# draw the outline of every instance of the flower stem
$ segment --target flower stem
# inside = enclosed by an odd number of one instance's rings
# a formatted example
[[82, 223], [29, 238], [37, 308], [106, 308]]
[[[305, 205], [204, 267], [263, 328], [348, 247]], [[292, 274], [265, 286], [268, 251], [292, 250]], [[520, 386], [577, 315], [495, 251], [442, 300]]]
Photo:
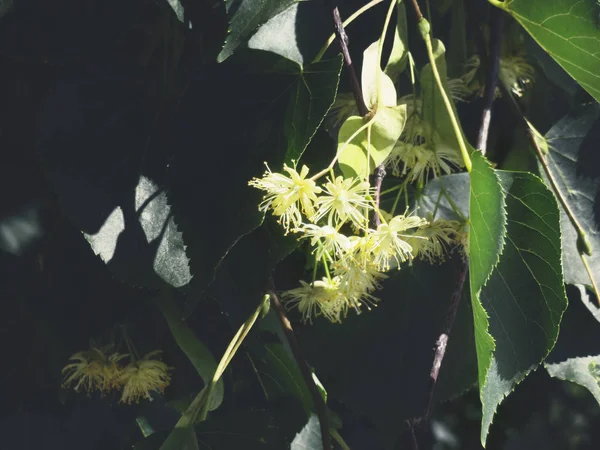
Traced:
[[265, 296], [255, 311], [242, 325], [234, 336], [224, 353], [219, 363], [211, 380], [206, 389], [206, 393], [204, 396], [202, 406], [198, 417], [198, 421], [204, 421], [207, 417], [213, 391], [217, 383], [246, 337], [252, 328], [258, 317], [263, 309], [265, 303], [269, 300], [269, 296], [265, 294]]
[[472, 169], [472, 163], [457, 119], [448, 96], [444, 88], [435, 60], [430, 33], [430, 27], [429, 23], [423, 16], [419, 7], [417, 0], [412, 0], [413, 7], [417, 18], [419, 32], [426, 45], [429, 60], [435, 80], [443, 100], [456, 137], [466, 169], [470, 173]]
[[380, 107], [383, 100], [381, 77], [382, 70], [381, 69], [381, 64], [383, 49], [385, 38], [389, 24], [394, 8], [397, 4], [397, 0], [391, 0], [382, 31], [378, 44], [378, 51], [376, 73], [376, 80], [377, 102], [377, 106]]

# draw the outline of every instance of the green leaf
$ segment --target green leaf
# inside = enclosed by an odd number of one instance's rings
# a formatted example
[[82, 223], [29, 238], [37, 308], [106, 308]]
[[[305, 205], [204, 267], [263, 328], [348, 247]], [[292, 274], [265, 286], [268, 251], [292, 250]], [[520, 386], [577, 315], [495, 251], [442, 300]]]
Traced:
[[[393, 107], [397, 105], [397, 96], [395, 87], [391, 78], [382, 71], [379, 65], [378, 52], [379, 41], [375, 41], [363, 52], [363, 64], [361, 74], [361, 87], [365, 104], [369, 110], [373, 110], [378, 106], [382, 106]], [[378, 104], [377, 73], [379, 73], [379, 81], [381, 84], [381, 105]]]
[[[590, 105], [577, 112], [567, 115], [553, 126], [546, 135], [549, 146], [549, 153], [545, 160], [560, 192], [583, 229], [591, 250], [591, 255], [586, 257], [597, 286], [600, 282], [600, 231], [600, 221], [597, 214], [597, 200], [600, 189], [600, 171], [598, 170], [597, 149], [600, 142], [600, 106]], [[578, 235], [561, 204], [562, 254], [565, 283], [591, 285], [590, 277], [582, 262], [577, 243]]]
[[[308, 65], [313, 59], [331, 32], [332, 23], [329, 15], [325, 13], [325, 6], [319, 2], [307, 1], [296, 1], [288, 8], [278, 14], [259, 27], [255, 34], [248, 41], [248, 48], [268, 51], [282, 56], [302, 66]], [[309, 23], [311, 26], [299, 26], [300, 23]]]
[[299, 66], [298, 78], [290, 90], [290, 101], [287, 109], [284, 127], [287, 144], [287, 149], [285, 159], [286, 163], [291, 164], [292, 160], [298, 161], [307, 147], [335, 100], [342, 66], [342, 58], [339, 56], [332, 59], [313, 63], [303, 68]]
[[569, 286], [568, 290], [570, 302], [561, 324], [561, 332], [557, 344], [545, 362], [545, 368], [551, 376], [579, 384], [587, 388], [600, 404], [600, 358], [597, 343], [600, 338], [600, 308], [591, 302], [584, 286]]
[[340, 129], [338, 140], [339, 164], [342, 171], [346, 177], [359, 177], [364, 178], [374, 171], [376, 167], [384, 161], [391, 152], [395, 144], [403, 131], [407, 117], [406, 104], [390, 107], [383, 106], [377, 109], [374, 122], [369, 127], [362, 130], [346, 145], [349, 140], [368, 120], [357, 116], [353, 116], [347, 119]]
[[[173, 336], [177, 344], [186, 355], [206, 385], [212, 379], [217, 367], [217, 363], [208, 349], [194, 334], [192, 330], [187, 326], [183, 320], [183, 315], [175, 303], [169, 292], [163, 291], [156, 300], [157, 305], [161, 311], [167, 322]], [[224, 386], [222, 380], [219, 380], [215, 386], [210, 401], [209, 410], [215, 410], [222, 403], [224, 392]]]
[[232, 449], [255, 450], [279, 450], [290, 447], [288, 443], [281, 434], [272, 415], [268, 412], [263, 410], [238, 410], [230, 413], [212, 416], [207, 420], [201, 423], [194, 428], [181, 429], [177, 434], [177, 440], [165, 440], [168, 432], [158, 432], [139, 442], [135, 445], [134, 450], [197, 450], [209, 450]]
[[480, 293], [498, 263], [504, 244], [506, 217], [504, 198], [496, 172], [492, 169], [488, 161], [478, 152], [473, 152], [471, 156], [473, 165], [470, 183], [470, 222], [469, 251], [470, 291], [473, 310], [477, 348], [479, 383], [481, 388], [485, 387], [487, 373], [490, 367], [495, 346], [494, 340], [489, 331], [489, 317], [480, 300]]
[[596, 0], [558, 0], [550, 2], [545, 0], [511, 0], [507, 1], [489, 0], [493, 4], [511, 14], [545, 50], [587, 91], [598, 101], [600, 101], [600, 56], [598, 52], [598, 46], [600, 42], [600, 30], [597, 25], [598, 5]]
[[[210, 70], [200, 71], [193, 77], [175, 111], [168, 140], [173, 156], [169, 168], [169, 195], [179, 228], [183, 233], [194, 277], [189, 290], [188, 312], [214, 281], [226, 257], [241, 240], [262, 224], [265, 214], [258, 209], [263, 193], [247, 185], [250, 178], [263, 176], [266, 160], [273, 170], [279, 171], [284, 161], [285, 144], [283, 128], [290, 76], [274, 73], [252, 73], [246, 65], [235, 64], [239, 62], [233, 59], [222, 64], [211, 66]], [[261, 297], [252, 300], [251, 304], [256, 305]]]
[[397, 12], [397, 19], [392, 49], [388, 61], [384, 70], [385, 74], [393, 80], [395, 80], [400, 73], [404, 71], [408, 60], [408, 44], [407, 27], [406, 10], [405, 5], [402, 0], [398, 0], [396, 12]]
[[258, 356], [254, 363], [255, 365], [256, 374], [259, 378], [268, 399], [286, 394], [291, 394], [301, 402], [308, 418], [313, 410], [313, 405], [310, 393], [295, 361], [291, 358], [283, 345], [278, 343], [269, 343], [264, 346], [265, 352]]
[[226, 8], [229, 19], [229, 34], [222, 49], [217, 58], [217, 62], [222, 62], [232, 55], [236, 48], [246, 41], [256, 30], [260, 25], [264, 24], [270, 19], [291, 7], [298, 0], [244, 0], [238, 1], [230, 0], [226, 2]]
[[108, 217], [98, 232], [92, 234], [84, 233], [93, 250], [122, 281], [138, 286], [151, 287], [160, 287], [162, 282], [177, 288], [187, 285], [192, 280], [182, 235], [178, 230], [168, 204], [166, 192], [148, 178], [141, 176], [135, 190], [135, 215], [125, 215], [122, 207], [117, 207]]
[[323, 450], [323, 445], [321, 435], [319, 419], [314, 413], [310, 418], [308, 422], [300, 432], [295, 437], [291, 444], [291, 450]]
[[197, 437], [193, 427], [185, 427], [183, 428], [175, 428], [168, 436], [164, 442], [160, 447], [160, 450], [198, 450], [201, 448], [198, 443]]
[[559, 213], [556, 199], [540, 179], [530, 173], [508, 172], [499, 171], [499, 175], [506, 198], [507, 221], [506, 230], [506, 243], [500, 260], [481, 292], [480, 296], [483, 308], [489, 313], [489, 333], [495, 341], [495, 348], [480, 388], [483, 411], [481, 441], [484, 446], [490, 425], [498, 405], [524, 378], [542, 362], [553, 348], [558, 336], [560, 322], [567, 305], [562, 276]]
[[546, 368], [551, 376], [576, 383], [587, 388], [592, 394], [600, 405], [600, 355], [586, 357], [571, 358], [563, 362], [554, 364], [546, 364]]

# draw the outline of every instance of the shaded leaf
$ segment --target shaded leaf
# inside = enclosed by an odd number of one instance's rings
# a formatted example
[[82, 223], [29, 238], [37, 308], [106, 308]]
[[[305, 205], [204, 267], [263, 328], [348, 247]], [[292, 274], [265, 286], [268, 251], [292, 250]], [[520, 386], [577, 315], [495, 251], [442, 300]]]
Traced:
[[[263, 176], [265, 160], [274, 171], [281, 170], [286, 144], [282, 131], [287, 102], [284, 94], [289, 86], [289, 75], [251, 73], [231, 60], [206, 70], [200, 68], [194, 75], [174, 114], [169, 143], [174, 154], [169, 170], [169, 195], [179, 228], [183, 231], [193, 276], [189, 297], [188, 313], [214, 281], [225, 259], [238, 242], [263, 223], [264, 215], [258, 208], [263, 193], [247, 185], [250, 178]], [[247, 305], [254, 310], [259, 298]], [[240, 322], [232, 325], [236, 328], [249, 315], [249, 311]], [[266, 271], [265, 266], [257, 266], [257, 270]], [[259, 252], [255, 256], [260, 260], [264, 255]], [[247, 90], [249, 84], [254, 88]]]
[[[212, 379], [217, 367], [217, 363], [208, 349], [194, 334], [192, 330], [187, 326], [183, 320], [183, 314], [179, 310], [169, 292], [163, 291], [156, 300], [158, 306], [166, 320], [175, 340], [177, 344], [186, 355], [206, 385]], [[223, 399], [224, 391], [223, 381], [219, 380], [213, 390], [210, 402], [209, 409], [214, 410], [220, 405]]]
[[545, 362], [545, 368], [551, 376], [579, 384], [587, 388], [600, 404], [600, 358], [597, 343], [600, 338], [600, 309], [592, 302], [583, 286], [570, 286], [568, 290], [570, 302], [561, 324], [561, 332], [557, 344]]
[[222, 62], [231, 56], [237, 47], [244, 43], [259, 26], [266, 23], [270, 19], [291, 7], [297, 0], [230, 0], [226, 2], [226, 8], [229, 19], [229, 33], [223, 47], [217, 58], [217, 62]]
[[[549, 153], [546, 160], [557, 186], [585, 233], [591, 250], [591, 256], [584, 256], [590, 265], [592, 274], [597, 286], [600, 282], [600, 223], [597, 201], [600, 190], [600, 171], [598, 167], [597, 147], [600, 142], [600, 108], [596, 105], [590, 105], [577, 112], [567, 115], [553, 126], [546, 135], [549, 146]], [[578, 239], [577, 233], [561, 205], [562, 253], [565, 283], [592, 285], [589, 276], [582, 262], [577, 243]]]
[[291, 444], [291, 450], [323, 450], [323, 445], [321, 437], [320, 425], [318, 417], [312, 414], [308, 422], [300, 432], [295, 437]]
[[298, 78], [290, 90], [290, 99], [286, 114], [284, 129], [287, 142], [287, 149], [285, 159], [286, 163], [291, 164], [292, 160], [298, 161], [322, 122], [335, 100], [343, 59], [339, 56], [332, 59], [313, 63], [303, 68], [299, 67]]
[[162, 182], [164, 176], [163, 155], [148, 144], [156, 126], [156, 107], [146, 95], [147, 75], [134, 67], [119, 67], [101, 72], [74, 70], [64, 76], [46, 98], [40, 117], [38, 148], [46, 174], [66, 215], [76, 227], [83, 231], [93, 249], [122, 281], [138, 286], [156, 288], [166, 283], [177, 288], [188, 284], [191, 278], [183, 239], [177, 228]]
[[481, 292], [480, 296], [483, 307], [489, 316], [489, 332], [496, 343], [485, 378], [484, 384], [479, 384], [483, 408], [481, 439], [484, 445], [497, 406], [514, 388], [520, 382], [545, 359], [554, 346], [558, 336], [560, 322], [567, 305], [562, 276], [559, 214], [556, 199], [539, 178], [531, 174], [499, 171], [499, 175], [506, 198], [507, 219], [505, 245], [501, 258]]
[[267, 343], [264, 347], [264, 351], [255, 361], [255, 368], [257, 376], [261, 379], [261, 383], [268, 398], [275, 397], [286, 394], [291, 394], [301, 402], [308, 418], [313, 410], [312, 399], [305, 382], [295, 361], [291, 358], [282, 344], [276, 343]]
[[600, 404], [600, 355], [586, 357], [570, 358], [564, 362], [553, 364], [546, 364], [546, 368], [551, 376], [576, 383], [587, 388]]
[[[405, 419], [424, 416], [428, 401], [429, 375], [433, 358], [433, 348], [444, 323], [447, 309], [455, 287], [462, 262], [457, 258], [436, 267], [420, 262], [392, 273], [376, 296], [381, 299], [376, 308], [357, 315], [352, 311], [341, 325], [333, 326], [325, 319], [319, 318], [311, 326], [293, 325], [307, 360], [327, 388], [328, 396], [342, 402], [353, 411], [365, 415], [372, 421], [387, 444], [387, 448], [392, 448], [402, 429]], [[454, 331], [448, 345], [447, 356], [440, 373], [440, 387], [436, 393], [436, 400], [441, 401], [457, 395], [473, 384], [476, 377], [476, 365], [472, 326], [472, 316], [468, 295], [465, 288], [465, 296], [459, 307]], [[300, 319], [295, 312], [290, 312], [290, 319]], [[383, 353], [390, 357], [382, 358]]]
[[200, 447], [194, 429], [191, 427], [187, 427], [183, 428], [175, 428], [160, 447], [160, 450], [199, 450]]
[[125, 216], [123, 208], [117, 207], [110, 215], [97, 233], [91, 234], [83, 233], [94, 251], [123, 282], [145, 287], [160, 287], [161, 280], [176, 288], [187, 285], [191, 281], [191, 276], [182, 236], [178, 230], [168, 204], [166, 193], [148, 178], [141, 176], [138, 184], [135, 189], [135, 209]]
[[549, 54], [587, 91], [598, 101], [600, 101], [600, 55], [597, 50], [600, 42], [600, 30], [597, 25], [598, 6], [596, 0], [559, 0], [551, 2], [544, 0], [513, 0], [507, 1], [489, 0], [494, 5], [503, 9], [514, 17], [531, 35], [545, 51]]

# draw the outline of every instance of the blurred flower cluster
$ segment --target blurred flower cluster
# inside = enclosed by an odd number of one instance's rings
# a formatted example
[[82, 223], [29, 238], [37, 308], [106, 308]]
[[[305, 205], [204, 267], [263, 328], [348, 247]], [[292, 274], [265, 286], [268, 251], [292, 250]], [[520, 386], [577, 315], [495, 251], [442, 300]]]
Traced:
[[[104, 394], [122, 389], [121, 402], [129, 404], [138, 402], [143, 398], [152, 400], [151, 391], [157, 391], [162, 392], [170, 382], [171, 377], [169, 372], [173, 369], [158, 359], [153, 358], [162, 352], [158, 350], [146, 354], [143, 358], [135, 359], [128, 354], [122, 354], [113, 351], [111, 346], [99, 348], [92, 347], [87, 350], [76, 353], [70, 357], [71, 363], [66, 365], [62, 371], [64, 375], [63, 387], [66, 388], [74, 385], [74, 390], [78, 392], [82, 390], [89, 394], [96, 390]], [[130, 361], [126, 364], [122, 363], [126, 359]]]

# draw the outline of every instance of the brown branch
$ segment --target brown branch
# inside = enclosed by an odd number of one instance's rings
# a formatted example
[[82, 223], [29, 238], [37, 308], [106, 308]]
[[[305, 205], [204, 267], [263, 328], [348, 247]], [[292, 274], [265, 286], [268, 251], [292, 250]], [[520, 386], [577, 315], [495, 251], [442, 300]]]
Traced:
[[312, 373], [303, 355], [299, 344], [295, 336], [293, 329], [284, 309], [276, 293], [274, 282], [271, 278], [268, 294], [269, 293], [275, 312], [280, 322], [285, 335], [301, 373], [311, 395], [317, 416], [319, 420], [323, 449], [326, 450], [331, 450], [331, 442], [329, 430], [329, 422], [326, 404], [319, 392], [312, 376]]
[[464, 262], [459, 273], [456, 287], [452, 295], [450, 305], [448, 309], [443, 329], [436, 342], [433, 364], [430, 372], [429, 399], [426, 413], [426, 417], [429, 418], [432, 406], [434, 394], [440, 370], [446, 351], [448, 342], [453, 326], [459, 306], [468, 269], [468, 262]]
[[411, 2], [415, 11], [416, 19], [417, 19], [417, 23], [421, 21], [423, 19], [423, 15], [421, 11], [417, 0], [411, 0]]
[[333, 18], [335, 30], [349, 76], [351, 86], [355, 99], [359, 113], [363, 117], [367, 115], [369, 111], [364, 101], [363, 95], [348, 48], [349, 39], [345, 31], [338, 7], [334, 5], [332, 13], [333, 13]]

